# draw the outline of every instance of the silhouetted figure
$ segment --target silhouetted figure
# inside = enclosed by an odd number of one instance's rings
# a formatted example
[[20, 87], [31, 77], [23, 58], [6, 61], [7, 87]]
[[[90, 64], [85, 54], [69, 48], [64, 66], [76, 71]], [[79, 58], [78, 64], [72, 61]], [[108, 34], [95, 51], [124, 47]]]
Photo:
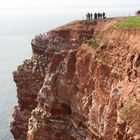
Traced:
[[91, 21], [93, 16], [91, 12], [90, 17]]
[[98, 17], [97, 13], [94, 13], [94, 19], [97, 20], [97, 15]]
[[140, 16], [140, 10], [138, 10], [138, 16]]
[[86, 16], [86, 20], [90, 20], [90, 13], [87, 13]]
[[139, 10], [137, 11], [136, 12], [136, 16], [140, 16], [140, 10]]
[[98, 13], [98, 19], [100, 19], [100, 13]]
[[103, 16], [101, 12], [100, 14], [100, 18], [101, 20]]
[[105, 16], [105, 12], [103, 12], [102, 16], [103, 14], [103, 19], [107, 18]]
[[88, 13], [88, 20], [90, 20], [90, 13]]

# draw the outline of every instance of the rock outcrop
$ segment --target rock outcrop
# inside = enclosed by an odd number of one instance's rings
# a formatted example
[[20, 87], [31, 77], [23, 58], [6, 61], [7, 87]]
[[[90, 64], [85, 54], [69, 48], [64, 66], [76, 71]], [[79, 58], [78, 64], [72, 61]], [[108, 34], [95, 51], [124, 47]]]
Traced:
[[[13, 73], [17, 88], [18, 107], [17, 105], [15, 108], [12, 116], [10, 128], [15, 140], [140, 140], [140, 52], [139, 29], [120, 28], [115, 26], [115, 23], [122, 19], [118, 18], [95, 22], [85, 21], [76, 21], [61, 27], [52, 30], [47, 33], [36, 36], [32, 41], [33, 56], [29, 60], [25, 60], [23, 64], [16, 69], [18, 70]], [[88, 42], [90, 38], [94, 38], [94, 42]]]

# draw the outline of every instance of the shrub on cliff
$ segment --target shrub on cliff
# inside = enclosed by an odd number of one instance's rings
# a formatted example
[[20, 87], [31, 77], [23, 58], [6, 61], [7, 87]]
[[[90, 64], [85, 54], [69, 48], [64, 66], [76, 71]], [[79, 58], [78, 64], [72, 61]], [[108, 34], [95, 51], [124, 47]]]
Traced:
[[97, 41], [93, 38], [90, 39], [85, 41], [84, 43], [92, 47], [97, 48], [98, 46]]

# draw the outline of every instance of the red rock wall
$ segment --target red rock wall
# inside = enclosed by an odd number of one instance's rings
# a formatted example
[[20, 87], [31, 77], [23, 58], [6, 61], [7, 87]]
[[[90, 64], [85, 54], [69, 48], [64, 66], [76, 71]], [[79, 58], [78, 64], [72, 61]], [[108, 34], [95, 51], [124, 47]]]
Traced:
[[[113, 26], [119, 19], [98, 22], [96, 25], [94, 23], [84, 21], [74, 22], [63, 27], [58, 28], [49, 32], [49, 33], [38, 36], [32, 41], [33, 53], [33, 57], [18, 68], [16, 72], [14, 72], [14, 77], [17, 87], [18, 106], [16, 107], [12, 117], [11, 126], [11, 131], [15, 138], [15, 140], [139, 140], [140, 138], [140, 87], [140, 56], [139, 37], [138, 30], [122, 29]], [[81, 43], [86, 40], [93, 37], [98, 41], [98, 47], [96, 48]]]

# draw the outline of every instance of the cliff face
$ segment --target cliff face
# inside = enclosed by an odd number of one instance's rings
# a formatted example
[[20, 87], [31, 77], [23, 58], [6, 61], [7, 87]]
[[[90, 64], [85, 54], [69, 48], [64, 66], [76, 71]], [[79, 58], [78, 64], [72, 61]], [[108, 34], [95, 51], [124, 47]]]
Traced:
[[[114, 20], [98, 21], [96, 24], [88, 21], [77, 21], [55, 29], [45, 34], [41, 34], [35, 37], [32, 41], [33, 55], [30, 60], [26, 60], [22, 65], [18, 67], [16, 72], [13, 73], [17, 88], [18, 106], [15, 107], [11, 121], [11, 131], [14, 136], [15, 140], [140, 140], [140, 62], [139, 29], [118, 28], [113, 25], [121, 19], [112, 19]], [[87, 43], [82, 43], [90, 38], [94, 38], [96, 42], [92, 47]]]

